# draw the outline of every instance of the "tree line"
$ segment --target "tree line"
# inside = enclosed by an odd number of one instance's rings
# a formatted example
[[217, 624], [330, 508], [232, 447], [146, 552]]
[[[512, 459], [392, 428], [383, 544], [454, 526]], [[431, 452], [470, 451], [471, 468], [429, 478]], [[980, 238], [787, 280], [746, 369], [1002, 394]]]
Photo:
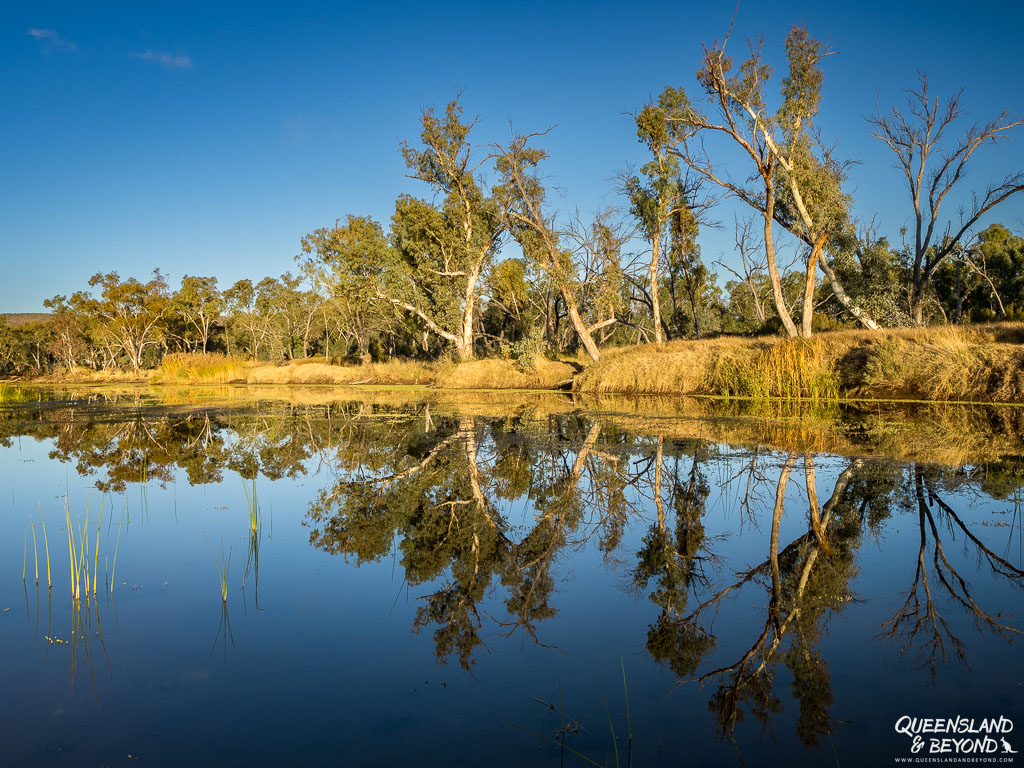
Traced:
[[[185, 276], [175, 291], [158, 270], [146, 281], [97, 272], [86, 291], [48, 299], [49, 320], [13, 327], [0, 319], [0, 366], [5, 372], [152, 367], [168, 352], [220, 352], [268, 361], [312, 356], [384, 359], [393, 356], [458, 359], [497, 355], [527, 360], [540, 354], [584, 352], [595, 362], [609, 345], [651, 343], [723, 333], [776, 333], [805, 338], [822, 329], [857, 326], [872, 330], [898, 326], [1024, 318], [1024, 238], [998, 223], [981, 228], [983, 217], [1024, 189], [1024, 171], [1013, 171], [971, 192], [969, 203], [960, 204], [969, 168], [980, 150], [1003, 141], [1023, 122], [1004, 111], [989, 121], [966, 124], [961, 92], [943, 100], [934, 95], [924, 74], [906, 93], [905, 103], [867, 117], [867, 129], [890, 150], [906, 194], [907, 225], [893, 239], [853, 216], [846, 161], [816, 123], [824, 84], [823, 61], [834, 52], [796, 26], [784, 40], [785, 67], [780, 79], [763, 57], [764, 40], [748, 41], [746, 57], [738, 64], [726, 52], [728, 38], [705, 45], [692, 88], [670, 86], [632, 116], [647, 162], [619, 173], [615, 181], [622, 205], [585, 215], [558, 210], [556, 191], [544, 173], [546, 129], [483, 145], [472, 142], [478, 120], [465, 118], [459, 100], [421, 113], [419, 140], [400, 144], [409, 177], [423, 184], [425, 196], [399, 195], [388, 227], [370, 217], [352, 214], [301, 238], [300, 272], [219, 288], [215, 277]], [[734, 218], [734, 259], [707, 263], [697, 242], [724, 200], [736, 201], [745, 214]]]

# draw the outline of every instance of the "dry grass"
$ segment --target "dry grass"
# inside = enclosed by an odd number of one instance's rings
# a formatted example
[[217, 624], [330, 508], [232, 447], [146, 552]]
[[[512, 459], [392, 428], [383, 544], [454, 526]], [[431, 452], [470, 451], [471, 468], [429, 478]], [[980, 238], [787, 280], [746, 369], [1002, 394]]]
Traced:
[[1005, 402], [1024, 403], [1024, 323], [961, 327], [948, 326], [873, 332], [852, 330], [821, 333], [809, 340], [726, 337], [604, 350], [600, 363], [586, 366], [575, 360], [538, 360], [531, 372], [511, 361], [491, 358], [450, 365], [399, 360], [363, 365], [328, 365], [317, 359], [296, 360], [285, 365], [257, 364], [217, 355], [169, 355], [158, 372], [80, 371], [60, 377], [44, 377], [36, 382], [92, 384], [109, 383], [147, 383], [190, 386], [219, 384], [381, 386], [431, 386], [444, 389], [557, 389], [571, 380], [574, 392], [595, 394], [704, 395], [829, 402], [842, 397]]
[[869, 340], [851, 356], [851, 361], [862, 364], [851, 368], [849, 378], [850, 387], [871, 393], [909, 396], [933, 400], [989, 400], [999, 402], [1024, 402], [1024, 346], [1009, 333], [1006, 326], [973, 329], [950, 328], [934, 329], [932, 333], [888, 334], [882, 338]]
[[55, 373], [43, 376], [34, 377], [31, 381], [63, 383], [88, 384], [119, 383], [147, 383], [156, 375], [156, 370], [142, 370], [137, 373], [124, 370], [95, 370], [83, 368], [79, 368], [73, 371], [60, 369]]
[[254, 365], [245, 359], [212, 353], [205, 354], [176, 353], [167, 355], [163, 358], [161, 365], [152, 379], [152, 383], [165, 384], [224, 384], [234, 382], [245, 382], [248, 369]]
[[301, 385], [349, 385], [366, 384], [389, 385], [415, 385], [430, 384], [435, 378], [435, 366], [422, 362], [398, 360], [362, 365], [331, 365], [302, 359], [286, 365], [263, 365], [249, 369], [246, 382], [250, 384]]
[[526, 370], [513, 361], [504, 359], [483, 359], [445, 365], [440, 368], [434, 383], [436, 387], [444, 389], [555, 389], [568, 387], [579, 367], [563, 361], [553, 361], [537, 358], [532, 371]]
[[731, 338], [674, 342], [658, 348], [649, 345], [627, 348], [609, 354], [578, 376], [573, 389], [582, 392], [656, 394], [723, 394], [761, 398], [805, 398], [823, 400], [846, 396], [1009, 402], [1024, 402], [1024, 324], [1004, 324], [966, 328], [936, 327], [881, 332], [845, 331], [822, 333], [808, 341]]
[[460, 363], [437, 364], [415, 361], [392, 360], [387, 362], [361, 365], [329, 365], [311, 360], [297, 360], [285, 365], [263, 365], [249, 369], [246, 380], [248, 384], [303, 385], [427, 385], [444, 389], [553, 389], [570, 381], [578, 368], [568, 363], [538, 360], [534, 372], [525, 371], [512, 361], [497, 359], [483, 359]]

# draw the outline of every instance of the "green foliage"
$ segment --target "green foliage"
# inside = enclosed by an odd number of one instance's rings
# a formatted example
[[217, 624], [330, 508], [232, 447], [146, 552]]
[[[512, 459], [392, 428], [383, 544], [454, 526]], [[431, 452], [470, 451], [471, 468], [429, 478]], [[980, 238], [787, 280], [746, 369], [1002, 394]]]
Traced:
[[95, 274], [89, 281], [90, 287], [99, 287], [99, 297], [86, 297], [81, 301], [83, 309], [96, 317], [98, 334], [111, 352], [112, 363], [118, 353], [123, 354], [129, 364], [136, 373], [143, 367], [145, 354], [150, 350], [156, 357], [156, 348], [166, 336], [165, 316], [169, 308], [169, 295], [166, 280], [159, 270], [154, 270], [152, 278], [145, 284], [134, 278], [122, 280], [117, 272]]
[[498, 350], [502, 358], [514, 360], [524, 371], [535, 372], [537, 359], [545, 355], [548, 349], [543, 327], [539, 326], [532, 326], [527, 335], [514, 342], [503, 343]]
[[170, 300], [169, 313], [179, 328], [177, 334], [184, 344], [187, 351], [196, 351], [207, 352], [216, 321], [220, 318], [226, 308], [224, 297], [218, 289], [216, 277], [200, 277], [185, 275], [182, 280], [181, 287]]
[[[967, 242], [977, 216], [1021, 189], [1016, 176], [988, 190], [962, 232], [897, 250], [875, 232], [857, 235], [850, 220], [852, 197], [844, 188], [847, 167], [820, 139], [815, 122], [822, 104], [823, 60], [832, 52], [804, 28], [794, 25], [784, 41], [785, 70], [772, 93], [772, 70], [758, 44], [740, 64], [725, 54], [724, 42], [706, 46], [694, 90], [670, 85], [634, 115], [637, 139], [649, 153], [645, 163], [619, 177], [636, 230], [627, 232], [619, 213], [601, 210], [592, 220], [558, 214], [541, 168], [549, 153], [536, 144], [546, 132], [515, 136], [483, 157], [472, 141], [478, 120], [465, 118], [459, 99], [420, 114], [417, 139], [399, 144], [408, 176], [424, 186], [398, 196], [389, 223], [351, 214], [301, 238], [301, 274], [240, 280], [222, 291], [215, 276], [186, 275], [173, 293], [159, 269], [147, 281], [99, 271], [85, 290], [48, 299], [49, 320], [0, 325], [0, 374], [157, 369], [166, 355], [208, 352], [265, 361], [303, 358], [383, 360], [397, 356], [469, 359], [481, 353], [511, 358], [528, 367], [540, 353], [585, 350], [596, 362], [600, 346], [721, 333], [797, 333], [792, 317], [806, 321], [799, 333], [845, 327], [865, 314], [892, 328], [915, 324], [915, 315], [936, 323], [1024, 319], [1024, 238], [995, 223]], [[721, 288], [702, 256], [699, 238], [710, 201], [701, 184], [758, 210], [765, 224], [764, 259]], [[824, 244], [819, 264], [828, 278], [820, 283], [807, 248], [805, 275], [776, 262], [772, 233], [782, 227], [781, 243]], [[942, 119], [929, 113], [926, 79], [911, 95], [911, 113], [925, 121]], [[895, 126], [898, 113], [871, 121], [883, 135], [915, 137], [914, 125]], [[981, 130], [979, 142], [995, 141], [1018, 124], [1001, 118]], [[953, 163], [933, 179], [945, 190], [958, 180]], [[519, 253], [501, 252], [506, 239], [515, 240]], [[949, 105], [949, 123], [960, 114], [955, 98]]]

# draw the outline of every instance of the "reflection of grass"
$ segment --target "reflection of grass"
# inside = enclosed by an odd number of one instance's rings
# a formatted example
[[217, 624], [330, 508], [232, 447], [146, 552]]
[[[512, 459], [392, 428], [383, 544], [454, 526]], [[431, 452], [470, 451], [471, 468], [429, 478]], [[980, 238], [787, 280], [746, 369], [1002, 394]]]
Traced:
[[251, 569], [254, 574], [257, 606], [258, 607], [259, 554], [262, 535], [262, 513], [255, 482], [253, 477], [251, 492], [243, 483], [248, 516], [248, 547], [247, 558], [243, 578], [243, 586], [248, 578]]
[[26, 402], [36, 399], [36, 395], [32, 390], [20, 387], [17, 387], [6, 384], [0, 384], [0, 405], [7, 405]]
[[[560, 725], [553, 737], [537, 731], [513, 724], [514, 727], [558, 747], [562, 754], [563, 764], [566, 753], [574, 755], [589, 764], [601, 768], [608, 768], [609, 764], [607, 757], [604, 763], [600, 763], [580, 750], [567, 744], [567, 737], [586, 732], [579, 722], [568, 717], [563, 708], [561, 682], [559, 673], [558, 678], [558, 706], [538, 698], [533, 698], [550, 712], [557, 711]], [[627, 742], [627, 750], [624, 764], [619, 752], [618, 742], [613, 719], [608, 702], [600, 682], [598, 684], [605, 710], [611, 742], [611, 752], [616, 768], [633, 768], [633, 740], [627, 683], [624, 665], [620, 660], [622, 664], [623, 686], [626, 710]], [[608, 754], [607, 747], [604, 753]]]

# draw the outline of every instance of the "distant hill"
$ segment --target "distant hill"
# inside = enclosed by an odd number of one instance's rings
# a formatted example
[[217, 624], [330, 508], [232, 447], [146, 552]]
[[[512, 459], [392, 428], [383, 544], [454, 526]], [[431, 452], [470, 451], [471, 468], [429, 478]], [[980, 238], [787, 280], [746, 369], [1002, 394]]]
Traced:
[[0, 317], [6, 319], [11, 326], [20, 326], [35, 322], [43, 321], [47, 320], [51, 317], [51, 313], [0, 313]]

